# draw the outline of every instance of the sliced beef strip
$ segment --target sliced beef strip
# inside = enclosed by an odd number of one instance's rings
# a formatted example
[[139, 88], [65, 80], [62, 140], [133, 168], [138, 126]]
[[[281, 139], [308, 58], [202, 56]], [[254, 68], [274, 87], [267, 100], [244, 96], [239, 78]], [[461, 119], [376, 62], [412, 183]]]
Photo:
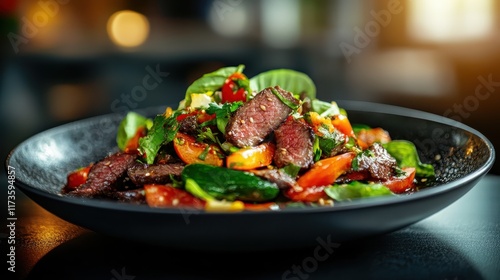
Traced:
[[277, 184], [280, 189], [285, 189], [292, 188], [298, 186], [296, 180], [292, 178], [289, 174], [280, 169], [259, 169], [257, 170], [252, 170], [251, 172], [257, 176], [258, 176], [264, 179]]
[[[256, 95], [249, 101], [239, 108], [229, 119], [226, 129], [226, 139], [231, 143], [238, 147], [254, 146], [260, 143], [274, 130], [283, 122], [293, 110], [283, 103], [278, 97], [274, 95], [271, 87], [263, 90]], [[299, 102], [291, 93], [277, 86], [273, 88], [286, 99], [298, 105]]]
[[190, 115], [186, 117], [179, 122], [179, 131], [187, 134], [194, 135], [196, 134], [199, 127], [198, 121], [197, 120], [197, 116], [193, 115]]
[[129, 168], [128, 167], [127, 173], [130, 179], [134, 184], [139, 186], [147, 184], [164, 184], [172, 182], [171, 175], [176, 176], [180, 176], [185, 164], [181, 163], [161, 164], [155, 164], [149, 165], [140, 163], [136, 163]]
[[310, 167], [313, 162], [313, 144], [314, 138], [312, 129], [306, 124], [293, 118], [289, 118], [274, 132], [276, 143], [276, 151], [274, 155], [274, 163], [280, 168], [290, 164], [298, 166], [304, 169]]
[[144, 188], [139, 188], [137, 189], [129, 190], [113, 192], [112, 197], [114, 199], [123, 202], [139, 204], [146, 204], [146, 201]]
[[362, 172], [364, 171], [368, 171], [372, 178], [383, 180], [389, 179], [394, 173], [395, 169], [397, 166], [397, 161], [388, 153], [386, 149], [382, 147], [379, 143], [375, 143], [368, 148], [371, 153], [371, 155], [365, 152], [362, 153], [357, 156], [358, 166], [358, 171]]
[[121, 152], [117, 152], [106, 157], [92, 166], [89, 172], [86, 183], [74, 190], [68, 193], [69, 195], [85, 197], [105, 197], [110, 195], [110, 193], [114, 191], [118, 183], [124, 180], [128, 168], [134, 163], [138, 156], [135, 154], [130, 154]]

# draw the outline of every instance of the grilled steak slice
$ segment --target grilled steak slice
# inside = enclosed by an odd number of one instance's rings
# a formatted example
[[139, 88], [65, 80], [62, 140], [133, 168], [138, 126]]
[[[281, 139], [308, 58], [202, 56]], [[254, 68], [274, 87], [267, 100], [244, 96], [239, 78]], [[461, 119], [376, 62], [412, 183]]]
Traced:
[[122, 181], [126, 174], [127, 169], [134, 163], [137, 158], [137, 154], [131, 154], [120, 152], [118, 152], [106, 157], [92, 166], [89, 172], [87, 180], [83, 185], [68, 193], [69, 195], [85, 197], [105, 197], [115, 190], [116, 184]]
[[147, 184], [164, 184], [172, 182], [171, 175], [176, 176], [180, 176], [185, 164], [181, 163], [161, 164], [156, 164], [150, 165], [138, 163], [134, 163], [129, 169], [128, 167], [127, 173], [130, 179], [134, 184], [139, 186]]
[[[226, 129], [226, 139], [231, 143], [238, 147], [254, 146], [260, 143], [274, 130], [281, 124], [293, 110], [283, 103], [278, 97], [274, 95], [271, 88], [266, 88], [260, 92], [253, 98], [238, 109], [229, 119]], [[273, 88], [286, 99], [298, 105], [299, 101], [289, 92], [282, 89], [278, 86]]]
[[388, 153], [386, 149], [382, 147], [379, 143], [373, 143], [367, 150], [360, 154], [356, 158], [358, 167], [357, 171], [363, 172], [364, 171], [368, 171], [372, 178], [383, 180], [389, 179], [394, 173], [397, 163], [395, 159]]
[[258, 176], [264, 179], [277, 184], [280, 189], [285, 189], [293, 187], [298, 186], [296, 180], [292, 178], [289, 174], [280, 169], [261, 169], [257, 170], [253, 170], [249, 172], [251, 172], [257, 176]]
[[179, 122], [179, 131], [187, 134], [194, 135], [197, 133], [197, 130], [199, 127], [197, 120], [197, 116], [193, 115], [190, 115], [186, 117]]
[[112, 194], [112, 198], [122, 202], [132, 203], [139, 204], [146, 204], [145, 193], [144, 189], [143, 188], [139, 188], [139, 189], [120, 191], [115, 192]]
[[274, 155], [274, 162], [280, 168], [285, 166], [291, 164], [304, 168], [309, 168], [313, 161], [313, 144], [314, 138], [312, 129], [306, 124], [292, 118], [288, 118], [274, 133], [276, 141], [276, 151]]

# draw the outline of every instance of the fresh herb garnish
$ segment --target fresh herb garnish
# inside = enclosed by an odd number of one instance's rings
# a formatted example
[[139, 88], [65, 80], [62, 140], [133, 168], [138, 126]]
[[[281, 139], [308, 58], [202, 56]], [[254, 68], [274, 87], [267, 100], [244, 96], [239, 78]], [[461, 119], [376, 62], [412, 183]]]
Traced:
[[225, 128], [227, 124], [232, 113], [236, 111], [239, 107], [243, 105], [243, 102], [239, 101], [238, 102], [224, 103], [225, 104], [210, 103], [208, 108], [204, 111], [209, 114], [215, 114], [216, 116], [215, 120], [216, 122], [217, 128], [218, 128], [220, 132], [225, 133]]
[[146, 155], [146, 164], [153, 164], [156, 156], [161, 146], [170, 142], [174, 139], [177, 132], [179, 128], [179, 124], [177, 120], [177, 116], [181, 114], [181, 111], [175, 111], [171, 116], [167, 117], [164, 115], [158, 115], [153, 119], [153, 124], [147, 135], [139, 140], [139, 152]]

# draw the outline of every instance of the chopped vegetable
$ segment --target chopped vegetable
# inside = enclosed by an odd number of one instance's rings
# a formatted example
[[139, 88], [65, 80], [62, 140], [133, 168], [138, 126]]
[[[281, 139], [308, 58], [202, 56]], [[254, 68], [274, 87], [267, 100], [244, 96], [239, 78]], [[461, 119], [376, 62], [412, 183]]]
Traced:
[[275, 150], [275, 145], [271, 142], [266, 142], [254, 147], [243, 148], [238, 150], [234, 152], [226, 158], [226, 167], [231, 169], [242, 170], [250, 170], [266, 166], [271, 164], [272, 162]]
[[144, 186], [145, 194], [146, 201], [149, 206], [154, 207], [186, 207], [198, 209], [203, 209], [205, 206], [205, 202], [200, 199], [195, 197], [186, 191], [169, 185], [163, 185], [149, 184]]
[[65, 187], [65, 191], [69, 191], [77, 189], [78, 187], [82, 185], [87, 181], [88, 175], [92, 166], [92, 163], [88, 166], [79, 168], [68, 174], [67, 178], [67, 182]]
[[328, 196], [336, 201], [346, 201], [355, 199], [360, 198], [394, 195], [388, 187], [381, 184], [367, 183], [363, 183], [358, 181], [354, 181], [347, 184], [335, 184], [332, 186], [326, 188], [325, 192]]
[[320, 160], [313, 165], [311, 169], [310, 169], [297, 180], [298, 185], [304, 188], [319, 186], [326, 186], [332, 184], [338, 177], [351, 168], [351, 163], [354, 157], [355, 157], [355, 153], [349, 152], [332, 157]]
[[216, 145], [199, 142], [196, 141], [196, 138], [187, 134], [182, 133], [178, 132], [174, 138], [173, 142], [175, 151], [181, 160], [187, 164], [196, 163], [202, 163], [217, 166], [222, 166], [223, 164], [222, 153]]
[[204, 75], [200, 78], [196, 80], [187, 88], [185, 98], [184, 106], [191, 106], [191, 94], [201, 94], [212, 93], [220, 89], [226, 81], [230, 75], [238, 71], [238, 69], [243, 70], [244, 66], [240, 65], [239, 67], [225, 67]]
[[179, 127], [177, 120], [176, 121], [177, 116], [181, 114], [181, 111], [177, 111], [177, 112], [166, 118], [165, 115], [158, 115], [154, 118], [152, 127], [148, 132], [146, 136], [139, 139], [139, 150], [140, 154], [145, 155], [145, 159], [147, 164], [153, 164], [156, 156], [162, 145], [164, 145], [172, 141], [176, 134]]
[[410, 190], [414, 187], [413, 184], [414, 179], [416, 174], [416, 169], [412, 167], [406, 167], [402, 169], [402, 174], [397, 175], [390, 178], [388, 180], [382, 181], [380, 183], [388, 187], [392, 192], [396, 194], [400, 194]]
[[405, 140], [394, 140], [383, 144], [383, 146], [396, 160], [400, 168], [408, 167], [412, 167], [416, 168], [416, 176], [423, 177], [434, 177], [435, 175], [434, 167], [430, 164], [423, 164], [420, 160], [415, 146], [412, 142]]
[[137, 136], [139, 130], [141, 133], [145, 133], [147, 129], [151, 127], [153, 121], [137, 113], [133, 112], [129, 112], [121, 122], [118, 128], [116, 139], [117, 145], [120, 150], [125, 151], [126, 147], [133, 145], [129, 143], [133, 138], [133, 142], [139, 139], [135, 139]]
[[212, 197], [218, 200], [224, 200], [231, 201], [238, 200], [250, 202], [262, 202], [274, 199], [278, 195], [279, 190], [276, 184], [262, 179], [250, 173], [219, 167], [202, 164], [190, 164], [185, 167], [182, 173], [182, 178], [184, 182], [190, 179], [194, 180], [200, 188]]

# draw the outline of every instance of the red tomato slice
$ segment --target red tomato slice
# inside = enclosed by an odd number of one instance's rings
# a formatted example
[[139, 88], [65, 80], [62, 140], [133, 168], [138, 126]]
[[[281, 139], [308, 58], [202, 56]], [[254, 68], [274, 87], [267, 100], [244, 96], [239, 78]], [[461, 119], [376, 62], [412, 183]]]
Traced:
[[312, 202], [316, 202], [323, 198], [324, 199], [329, 199], [328, 195], [324, 192], [324, 190], [326, 186], [314, 186], [312, 187], [304, 188], [303, 190], [299, 191], [297, 191], [293, 188], [289, 188], [285, 193], [285, 195], [293, 201]]
[[66, 190], [69, 191], [75, 190], [75, 189], [84, 184], [87, 180], [92, 164], [91, 165], [77, 169], [70, 173], [67, 177], [67, 183], [65, 187]]
[[394, 177], [384, 181], [380, 182], [382, 184], [386, 186], [393, 192], [397, 194], [400, 194], [406, 192], [410, 190], [414, 187], [413, 182], [415, 177], [416, 169], [412, 167], [407, 167], [402, 169], [406, 174], [398, 177]]
[[350, 152], [342, 154], [329, 158], [323, 159], [318, 161], [305, 173], [297, 180], [298, 185], [304, 188], [307, 188], [317, 186], [324, 186], [332, 184], [337, 178], [351, 168], [351, 164], [352, 160], [355, 156], [355, 153]]
[[194, 196], [188, 192], [184, 190], [176, 188], [172, 186], [166, 185], [149, 184], [144, 186], [145, 194], [146, 201], [149, 206], [154, 207], [189, 207], [199, 209], [203, 209], [205, 205], [204, 201]]
[[[218, 166], [222, 166], [224, 162], [222, 158], [218, 155], [222, 154], [218, 147], [216, 145], [198, 142], [196, 140], [193, 136], [179, 132], [175, 136], [173, 143], [174, 143], [174, 150], [181, 160], [187, 164], [196, 163], [201, 163], [213, 165]], [[205, 158], [200, 158], [201, 154], [205, 154]]]
[[138, 152], [139, 143], [139, 139], [145, 136], [146, 136], [147, 132], [146, 127], [139, 127], [137, 130], [135, 135], [128, 141], [124, 150], [125, 153], [131, 153], [135, 154], [140, 152]]
[[225, 84], [222, 87], [222, 102], [224, 103], [228, 102], [245, 101], [246, 99], [245, 89], [243, 88], [238, 88], [237, 84], [233, 81], [231, 80], [227, 80]]

